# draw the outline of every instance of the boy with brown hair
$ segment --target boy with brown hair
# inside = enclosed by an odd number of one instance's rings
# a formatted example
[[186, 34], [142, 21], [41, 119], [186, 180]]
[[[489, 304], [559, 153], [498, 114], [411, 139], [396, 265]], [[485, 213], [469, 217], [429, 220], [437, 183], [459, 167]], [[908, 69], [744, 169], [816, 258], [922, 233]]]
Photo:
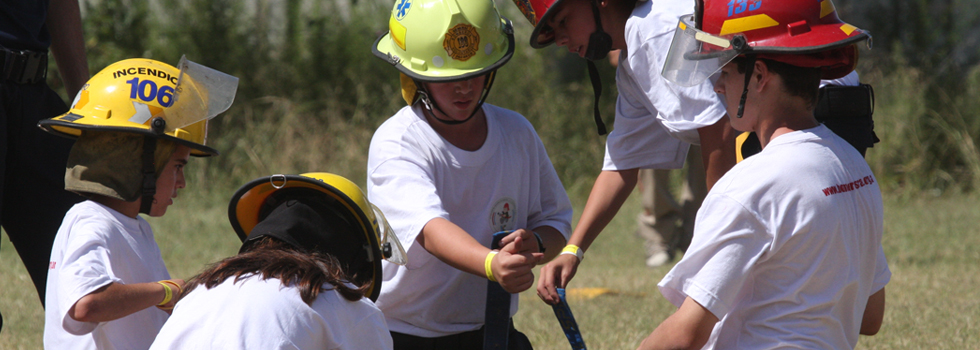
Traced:
[[853, 70], [857, 60], [857, 44], [871, 39], [866, 32], [840, 20], [831, 1], [790, 0], [754, 3], [707, 0], [699, 1], [695, 14], [681, 17], [662, 75], [678, 84], [695, 84], [721, 72], [714, 84], [716, 91], [724, 96], [734, 129], [755, 132], [763, 151], [737, 164], [711, 188], [698, 214], [692, 244], [681, 261], [659, 283], [662, 294], [679, 309], [659, 325], [639, 347], [643, 349], [755, 349], [785, 347], [816, 349], [854, 349], [860, 334], [875, 335], [881, 326], [885, 304], [885, 287], [891, 276], [882, 247], [883, 209], [881, 193], [871, 169], [857, 149], [814, 118], [820, 80], [841, 78]]
[[237, 87], [237, 78], [183, 59], [178, 68], [150, 59], [130, 59], [115, 63], [94, 76], [77, 95], [68, 113], [39, 122], [39, 126], [48, 132], [77, 139], [70, 152], [65, 177], [65, 189], [89, 198], [68, 210], [57, 235], [51, 252], [46, 295], [44, 346], [48, 349], [147, 349], [166, 320], [183, 285], [183, 280], [170, 278], [149, 224], [138, 215], [163, 216], [181, 188], [186, 186], [183, 170], [190, 156], [210, 156], [219, 153], [205, 144], [208, 120], [230, 107]]

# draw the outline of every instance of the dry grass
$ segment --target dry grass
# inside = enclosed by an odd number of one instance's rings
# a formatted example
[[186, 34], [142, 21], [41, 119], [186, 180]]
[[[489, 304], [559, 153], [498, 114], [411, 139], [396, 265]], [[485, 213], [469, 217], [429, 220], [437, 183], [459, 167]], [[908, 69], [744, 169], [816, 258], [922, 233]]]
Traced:
[[[859, 349], [969, 349], [980, 348], [980, 338], [977, 334], [980, 303], [975, 295], [980, 287], [980, 229], [976, 224], [980, 219], [976, 208], [980, 206], [980, 196], [949, 195], [944, 197], [921, 197], [905, 201], [896, 196], [886, 197], [886, 217], [885, 248], [894, 277], [888, 287], [885, 322], [880, 334], [873, 337], [863, 337], [858, 345]], [[656, 325], [674, 310], [659, 294], [655, 285], [670, 268], [649, 269], [643, 266], [642, 243], [633, 233], [634, 216], [640, 205], [634, 196], [589, 252], [587, 259], [569, 288], [607, 288], [617, 292], [597, 296], [593, 298], [571, 297], [570, 303], [589, 349], [633, 349]], [[170, 270], [175, 277], [188, 277], [207, 263], [235, 253], [238, 243], [227, 222], [226, 199], [230, 194], [214, 195], [202, 191], [198, 196], [187, 193], [166, 217], [151, 221]], [[5, 317], [3, 330], [0, 334], [0, 349], [41, 349], [43, 315], [26, 273], [5, 235], [0, 253], [0, 307]], [[516, 327], [526, 333], [538, 350], [570, 348], [550, 307], [540, 302], [531, 290], [522, 294], [521, 309], [515, 320]]]

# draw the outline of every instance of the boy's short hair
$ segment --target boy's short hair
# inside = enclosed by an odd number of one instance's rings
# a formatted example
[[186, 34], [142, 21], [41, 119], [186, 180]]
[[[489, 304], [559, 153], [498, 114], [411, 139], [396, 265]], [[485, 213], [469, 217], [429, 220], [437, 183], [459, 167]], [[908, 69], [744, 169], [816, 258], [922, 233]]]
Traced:
[[[784, 91], [793, 96], [800, 97], [807, 101], [808, 108], [815, 108], [819, 92], [819, 86], [822, 72], [821, 68], [802, 67], [796, 66], [766, 58], [758, 58], [757, 60], [762, 61], [766, 64], [770, 71], [778, 75], [783, 79]], [[737, 56], [732, 62], [736, 63], [739, 74], [743, 74], [749, 69], [748, 65], [750, 61], [744, 56]]]
[[[84, 130], [72, 147], [69, 154], [65, 176], [65, 189], [87, 197], [92, 194], [101, 195], [129, 202], [135, 201], [141, 197], [143, 184], [142, 163], [143, 146], [146, 136], [134, 133], [107, 131]], [[158, 139], [154, 154], [155, 178], [159, 177], [177, 147], [176, 143], [166, 139]]]

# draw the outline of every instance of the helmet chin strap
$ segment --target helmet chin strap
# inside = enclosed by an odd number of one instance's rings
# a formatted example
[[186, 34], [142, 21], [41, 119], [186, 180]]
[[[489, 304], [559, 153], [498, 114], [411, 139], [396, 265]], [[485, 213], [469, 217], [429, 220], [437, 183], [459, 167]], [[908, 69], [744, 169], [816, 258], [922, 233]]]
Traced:
[[757, 57], [754, 55], [747, 55], [746, 58], [748, 67], [745, 74], [743, 90], [741, 95], [737, 113], [736, 118], [742, 118], [746, 101], [749, 84], [752, 76], [754, 72], [754, 67]]
[[589, 60], [596, 60], [605, 58], [612, 49], [612, 38], [608, 33], [604, 32], [601, 21], [599, 8], [597, 2], [600, 0], [591, 0], [592, 10], [596, 26], [596, 30], [590, 35], [588, 46], [584, 57]]
[[[156, 176], [155, 153], [157, 145], [157, 137], [148, 135], [145, 135], [143, 139], [142, 166], [143, 179], [142, 186], [142, 198], [140, 206], [140, 213], [150, 215], [155, 194], [157, 177]], [[166, 125], [166, 121], [159, 117], [155, 117], [151, 122], [151, 130], [157, 134], [163, 134]]]
[[435, 103], [431, 99], [424, 85], [420, 82], [416, 80], [415, 83], [417, 87], [420, 101], [421, 100], [425, 108], [435, 120], [447, 125], [457, 125], [465, 123], [472, 119], [482, 107], [482, 105], [485, 101], [493, 84], [495, 77], [495, 70], [487, 74], [480, 98], [477, 105], [468, 117], [463, 120], [452, 120], [439, 118], [435, 112], [436, 111], [444, 115], [448, 115]]
[[598, 135], [603, 135], [607, 133], [606, 128], [602, 120], [598, 105], [601, 94], [602, 84], [594, 60], [602, 59], [606, 57], [611, 50], [612, 46], [612, 39], [610, 35], [604, 31], [602, 26], [598, 4], [598, 0], [590, 1], [596, 25], [596, 29], [590, 36], [588, 45], [584, 56], [587, 60], [587, 66], [591, 82], [594, 92], [594, 120], [597, 126]]

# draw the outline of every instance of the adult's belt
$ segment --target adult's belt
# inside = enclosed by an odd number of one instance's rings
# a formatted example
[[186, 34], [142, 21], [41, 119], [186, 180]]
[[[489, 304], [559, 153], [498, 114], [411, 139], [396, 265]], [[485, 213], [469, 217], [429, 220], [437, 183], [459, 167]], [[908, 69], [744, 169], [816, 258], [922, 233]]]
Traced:
[[0, 82], [11, 82], [19, 84], [32, 84], [44, 82], [46, 77], [48, 62], [48, 57], [47, 52], [41, 52], [26, 50], [11, 50], [6, 48], [0, 47], [0, 67], [2, 67], [2, 71], [0, 71]]

